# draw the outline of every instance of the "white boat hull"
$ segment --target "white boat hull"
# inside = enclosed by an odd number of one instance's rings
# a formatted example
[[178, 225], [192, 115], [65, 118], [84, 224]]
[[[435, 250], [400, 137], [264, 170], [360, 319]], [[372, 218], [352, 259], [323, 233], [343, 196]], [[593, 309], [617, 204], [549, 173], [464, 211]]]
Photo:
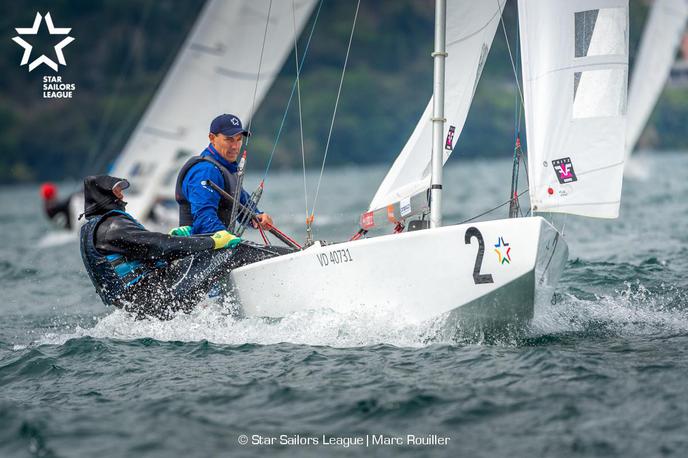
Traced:
[[[526, 322], [533, 317], [536, 302], [548, 304], [568, 255], [567, 245], [557, 230], [541, 217], [530, 217], [480, 222], [418, 231], [322, 246], [317, 244], [302, 251], [262, 261], [233, 270], [229, 276], [236, 296], [245, 316], [280, 317], [301, 311], [325, 309], [346, 313], [361, 307], [376, 307], [389, 310], [409, 323], [418, 323], [445, 317], [449, 322], [475, 320], [482, 324], [499, 326]], [[483, 256], [479, 256], [480, 238], [484, 244]]]

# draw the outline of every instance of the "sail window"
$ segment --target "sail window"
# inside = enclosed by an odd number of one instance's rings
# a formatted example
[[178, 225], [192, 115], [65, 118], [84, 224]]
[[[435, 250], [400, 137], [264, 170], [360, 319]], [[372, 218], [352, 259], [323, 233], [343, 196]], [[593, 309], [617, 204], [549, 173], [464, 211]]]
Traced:
[[575, 12], [575, 58], [605, 55], [625, 55], [627, 51], [627, 27], [626, 12], [624, 8], [605, 8], [600, 9]]
[[627, 76], [626, 69], [602, 69], [600, 70], [592, 70], [574, 73], [573, 90], [573, 118], [610, 117], [623, 115], [626, 111], [626, 80]]

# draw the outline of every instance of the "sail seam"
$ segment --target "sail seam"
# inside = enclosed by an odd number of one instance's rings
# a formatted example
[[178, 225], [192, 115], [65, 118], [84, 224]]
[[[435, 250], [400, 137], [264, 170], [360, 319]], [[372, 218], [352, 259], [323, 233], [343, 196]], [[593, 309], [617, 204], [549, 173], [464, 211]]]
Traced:
[[194, 43], [189, 46], [189, 50], [192, 50], [210, 55], [216, 55], [218, 56], [223, 55], [226, 49], [223, 45], [219, 45], [211, 46], [199, 43]]
[[160, 138], [176, 139], [180, 138], [183, 134], [183, 129], [178, 129], [175, 131], [170, 131], [157, 128], [149, 126], [145, 126], [142, 131], [142, 133], [146, 133], [153, 136], [162, 137]]
[[584, 171], [578, 173], [579, 176], [581, 176], [595, 172], [608, 169], [611, 168], [621, 166], [626, 162], [625, 161], [623, 161], [609, 165], [597, 168]]
[[229, 69], [222, 67], [216, 67], [216, 73], [220, 74], [224, 76], [228, 76], [235, 77], [246, 80], [264, 79], [267, 77], [275, 78], [280, 72], [271, 72], [273, 73], [262, 72], [262, 76], [261, 74], [246, 72], [237, 71]]
[[578, 70], [583, 71], [590, 67], [620, 67], [627, 68], [627, 62], [606, 62], [604, 63], [595, 63], [579, 65], [568, 66], [550, 70], [550, 71], [531, 77], [526, 81], [535, 81], [543, 77], [551, 74], [574, 69]]
[[477, 30], [470, 34], [465, 36], [446, 44], [447, 48], [456, 44], [464, 41], [471, 38], [476, 35], [480, 33], [491, 24], [495, 17], [502, 13], [500, 7], [487, 22]]
[[[620, 199], [615, 201], [602, 201], [596, 202], [576, 203], [572, 203], [556, 204], [549, 206], [546, 203], [541, 205], [544, 207], [549, 208], [565, 207], [578, 206], [602, 205], [607, 205], [620, 204]], [[543, 210], [538, 210], [541, 211]]]

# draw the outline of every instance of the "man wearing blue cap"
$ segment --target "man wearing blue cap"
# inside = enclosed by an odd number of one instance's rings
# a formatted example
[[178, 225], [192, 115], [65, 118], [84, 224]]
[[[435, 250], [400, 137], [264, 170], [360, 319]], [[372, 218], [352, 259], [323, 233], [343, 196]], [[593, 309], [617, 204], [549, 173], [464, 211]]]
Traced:
[[[211, 181], [231, 195], [235, 197], [238, 184], [237, 172], [239, 155], [244, 138], [251, 134], [243, 129], [241, 121], [237, 116], [230, 114], [222, 114], [211, 122], [209, 136], [210, 144], [201, 154], [188, 160], [178, 174], [175, 196], [180, 208], [180, 226], [191, 226], [191, 234], [205, 234], [227, 229], [230, 224], [233, 203], [224, 199], [210, 187], [201, 184], [205, 181]], [[269, 228], [272, 224], [271, 216], [252, 207], [262, 228]], [[238, 194], [240, 203], [249, 207], [250, 195], [242, 188]]]

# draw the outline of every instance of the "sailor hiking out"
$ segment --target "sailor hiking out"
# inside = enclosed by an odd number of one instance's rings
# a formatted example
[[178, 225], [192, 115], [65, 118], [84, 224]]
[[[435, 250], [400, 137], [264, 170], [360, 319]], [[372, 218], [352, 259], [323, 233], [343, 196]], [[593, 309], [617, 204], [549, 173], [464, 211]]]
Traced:
[[215, 286], [219, 278], [236, 266], [238, 249], [234, 249], [242, 240], [223, 229], [207, 236], [181, 237], [148, 231], [129, 214], [124, 211], [123, 190], [130, 186], [126, 180], [109, 176], [88, 176], [84, 182], [86, 224], [81, 228], [80, 245], [83, 262], [94, 286], [104, 303], [135, 313], [140, 317], [151, 316], [166, 319], [179, 311], [188, 312]]

